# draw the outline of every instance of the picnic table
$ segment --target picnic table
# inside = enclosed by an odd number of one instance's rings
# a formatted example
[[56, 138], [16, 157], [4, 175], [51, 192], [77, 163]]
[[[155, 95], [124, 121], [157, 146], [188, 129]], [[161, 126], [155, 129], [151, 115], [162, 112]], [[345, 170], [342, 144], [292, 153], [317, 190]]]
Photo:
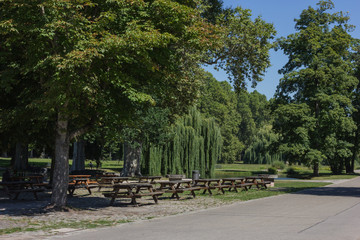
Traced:
[[13, 176], [10, 178], [12, 182], [13, 181], [23, 181], [32, 182], [33, 187], [40, 187], [38, 188], [44, 187], [48, 187], [49, 185], [49, 183], [43, 181], [44, 177], [40, 175], [31, 175], [29, 176]]
[[201, 190], [203, 188], [196, 186], [191, 186], [192, 180], [191, 179], [187, 180], [183, 180], [167, 181], [165, 180], [161, 181], [161, 180], [156, 182], [161, 185], [160, 186], [159, 190], [161, 191], [165, 191], [167, 193], [172, 193], [171, 199], [172, 198], [176, 197], [179, 201], [180, 198], [179, 193], [183, 193], [185, 191], [190, 191], [192, 196], [195, 198], [196, 196], [195, 191]]
[[229, 190], [230, 192], [232, 188], [235, 192], [239, 192], [237, 190], [237, 188], [242, 188], [247, 191], [253, 184], [254, 183], [246, 182], [246, 177], [235, 177], [233, 178], [224, 178], [222, 179], [222, 183], [223, 185], [227, 185], [229, 186]]
[[250, 189], [253, 184], [254, 185], [259, 189], [263, 188], [267, 189], [267, 184], [271, 184], [271, 181], [265, 180], [267, 179], [263, 176], [250, 176], [245, 178], [245, 183], [250, 184], [252, 185], [249, 187]]
[[[102, 194], [106, 197], [110, 197], [111, 198], [110, 205], [114, 205], [113, 204], [116, 198], [131, 198], [131, 202], [133, 205], [137, 205], [136, 198], [140, 198], [144, 196], [151, 196], [156, 204], [157, 202], [158, 204], [158, 196], [162, 195], [164, 193], [160, 191], [153, 191], [153, 185], [149, 183], [119, 183], [121, 184], [116, 184], [113, 186], [113, 190], [112, 192], [104, 193]], [[121, 191], [121, 190], [125, 190], [126, 191]], [[146, 190], [145, 192], [142, 190]]]
[[76, 189], [80, 188], [84, 188], [88, 190], [89, 194], [92, 194], [91, 189], [92, 188], [98, 187], [98, 183], [90, 180], [91, 175], [69, 175], [69, 184], [68, 189], [70, 197], [71, 195], [72, 197]]
[[[44, 189], [38, 188], [34, 188], [34, 183], [31, 181], [9, 181], [5, 182], [0, 182], [0, 184], [3, 188], [4, 189], [6, 194], [8, 195], [10, 199], [15, 200], [17, 199], [20, 194], [20, 193], [24, 193], [28, 192], [33, 193], [36, 200], [38, 200], [38, 198], [37, 193], [40, 192], [44, 191]], [[15, 195], [13, 198], [13, 194]]]
[[138, 177], [137, 177], [140, 183], [141, 182], [145, 182], [153, 184], [156, 183], [156, 180], [159, 180], [163, 177], [161, 176], [140, 176]]
[[99, 183], [98, 186], [99, 187], [98, 190], [99, 191], [104, 187], [113, 187], [114, 184], [122, 183], [128, 181], [129, 178], [128, 177], [110, 176], [103, 176], [105, 177], [101, 177], [101, 179], [97, 182]]
[[223, 188], [227, 188], [230, 186], [226, 185], [222, 185], [221, 183], [221, 179], [195, 179], [194, 182], [194, 187], [202, 187], [200, 188], [204, 189], [203, 194], [205, 194], [207, 190], [209, 194], [212, 195], [211, 189], [215, 189], [217, 188], [219, 192], [221, 190], [224, 194], [224, 192]]

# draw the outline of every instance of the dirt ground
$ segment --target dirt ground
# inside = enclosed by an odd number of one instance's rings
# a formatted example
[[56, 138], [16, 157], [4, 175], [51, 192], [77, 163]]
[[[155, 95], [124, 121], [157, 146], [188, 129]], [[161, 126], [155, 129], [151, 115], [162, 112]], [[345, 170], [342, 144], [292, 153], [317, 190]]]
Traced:
[[219, 206], [230, 203], [213, 198], [198, 196], [194, 199], [188, 195], [182, 194], [181, 199], [178, 200], [160, 196], [158, 204], [155, 204], [151, 197], [144, 197], [138, 200], [138, 206], [131, 205], [129, 199], [117, 199], [113, 206], [109, 206], [110, 199], [103, 197], [101, 192], [94, 191], [90, 196], [86, 190], [77, 189], [73, 197], [68, 197], [68, 204], [72, 208], [67, 212], [45, 212], [44, 207], [48, 205], [50, 201], [50, 193], [44, 192], [39, 194], [39, 200], [35, 200], [33, 195], [29, 193], [22, 193], [17, 200], [9, 200], [7, 196], [0, 194], [0, 239], [24, 240], [31, 239], [40, 239], [68, 232], [91, 227], [112, 226], [118, 224], [129, 222], [145, 220], [159, 217], [172, 215]]

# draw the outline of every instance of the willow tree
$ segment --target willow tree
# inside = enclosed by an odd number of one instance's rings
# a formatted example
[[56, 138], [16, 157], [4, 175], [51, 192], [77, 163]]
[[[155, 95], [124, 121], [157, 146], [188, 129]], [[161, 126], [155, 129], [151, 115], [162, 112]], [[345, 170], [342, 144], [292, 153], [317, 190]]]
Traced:
[[351, 47], [354, 41], [349, 33], [353, 28], [348, 23], [349, 17], [341, 13], [328, 13], [335, 5], [330, 1], [319, 1], [317, 10], [311, 7], [302, 11], [299, 19], [295, 19], [297, 32], [279, 40], [277, 45], [289, 58], [288, 62], [280, 71], [285, 76], [280, 81], [276, 92], [277, 114], [275, 128], [282, 136], [279, 143], [279, 149], [285, 152], [287, 156], [291, 156], [308, 164], [313, 166], [314, 175], [318, 175], [319, 165], [323, 160], [327, 162], [335, 174], [342, 171], [344, 164], [344, 159], [351, 157], [351, 149], [352, 145], [347, 138], [354, 133], [355, 125], [350, 116], [353, 109], [350, 97], [358, 81], [352, 74], [352, 65], [349, 59]]
[[221, 155], [222, 139], [220, 129], [216, 124], [214, 119], [206, 119], [202, 117], [199, 111], [195, 108], [191, 108], [188, 114], [178, 119], [169, 131], [170, 137], [167, 142], [161, 145], [148, 142], [147, 146], [144, 152], [142, 163], [142, 171], [147, 174], [184, 174], [190, 178], [193, 170], [199, 170], [201, 176], [213, 177], [215, 164], [219, 161]]

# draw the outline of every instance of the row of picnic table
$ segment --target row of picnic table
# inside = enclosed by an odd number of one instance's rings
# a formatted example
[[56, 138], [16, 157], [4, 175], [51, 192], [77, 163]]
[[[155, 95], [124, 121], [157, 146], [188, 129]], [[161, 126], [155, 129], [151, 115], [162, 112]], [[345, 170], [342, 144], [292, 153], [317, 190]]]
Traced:
[[155, 203], [159, 202], [157, 197], [165, 193], [172, 193], [171, 198], [180, 199], [179, 193], [189, 192], [195, 199], [196, 195], [196, 192], [202, 190], [204, 195], [207, 191], [212, 196], [212, 190], [216, 189], [220, 192], [225, 193], [224, 189], [228, 189], [230, 191], [238, 192], [238, 189], [248, 190], [253, 186], [257, 186], [257, 189], [267, 188], [267, 184], [271, 184], [267, 177], [263, 176], [239, 177], [235, 178], [211, 179], [198, 179], [194, 180], [190, 179], [174, 180], [161, 180], [161, 176], [151, 176], [147, 177], [140, 177], [138, 182], [127, 182], [129, 179], [118, 177], [109, 177], [105, 179], [112, 179], [119, 182], [112, 184], [113, 191], [105, 192], [103, 196], [111, 198], [110, 205], [112, 205], [117, 198], [131, 198], [131, 204], [137, 204], [136, 199], [145, 196], [152, 196]]
[[[88, 190], [89, 194], [92, 194], [92, 189], [96, 188], [100, 191], [105, 188], [111, 188], [111, 191], [102, 192], [104, 196], [110, 198], [110, 206], [114, 203], [117, 198], [130, 198], [132, 204], [137, 205], [136, 199], [146, 196], [151, 196], [156, 204], [158, 201], [158, 197], [165, 193], [172, 193], [171, 198], [180, 199], [179, 193], [189, 192], [195, 198], [196, 192], [202, 190], [204, 195], [207, 191], [212, 196], [212, 190], [217, 190], [220, 192], [225, 193], [224, 189], [237, 192], [240, 189], [247, 190], [254, 186], [258, 189], [267, 188], [267, 185], [271, 183], [266, 176], [255, 176], [215, 179], [200, 179], [162, 180], [162, 176], [143, 176], [136, 179], [111, 175], [97, 176], [96, 180], [91, 180], [91, 175], [69, 175], [68, 195], [73, 196], [76, 189], [82, 188]], [[40, 176], [26, 176], [1, 184], [11, 199], [17, 199], [20, 193], [25, 192], [32, 192], [37, 200], [37, 193], [49, 188], [48, 184], [43, 182]]]

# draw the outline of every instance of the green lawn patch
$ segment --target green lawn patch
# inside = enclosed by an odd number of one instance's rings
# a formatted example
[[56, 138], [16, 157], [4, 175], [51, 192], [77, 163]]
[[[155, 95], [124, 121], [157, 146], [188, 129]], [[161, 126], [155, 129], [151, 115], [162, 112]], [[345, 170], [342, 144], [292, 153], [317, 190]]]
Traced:
[[213, 197], [220, 199], [224, 201], [244, 201], [273, 196], [281, 194], [290, 193], [300, 191], [306, 189], [317, 187], [322, 187], [330, 184], [331, 183], [315, 182], [304, 182], [288, 181], [284, 181], [278, 180], [280, 181], [275, 181], [275, 187], [264, 190], [250, 189], [248, 191], [242, 190], [237, 193], [235, 192], [231, 192], [225, 191], [225, 194], [214, 194]]

